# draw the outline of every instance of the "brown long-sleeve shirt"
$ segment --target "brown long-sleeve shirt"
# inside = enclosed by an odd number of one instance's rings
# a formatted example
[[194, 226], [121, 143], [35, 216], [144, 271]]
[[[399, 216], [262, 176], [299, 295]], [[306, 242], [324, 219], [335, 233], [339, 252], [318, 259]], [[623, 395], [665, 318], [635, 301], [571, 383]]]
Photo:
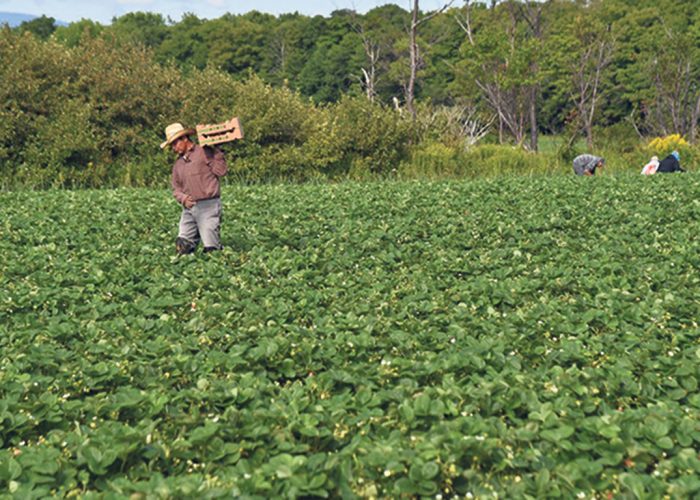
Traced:
[[220, 187], [219, 178], [227, 173], [227, 165], [223, 154], [218, 148], [202, 147], [196, 144], [186, 154], [180, 155], [173, 165], [172, 174], [172, 184], [173, 194], [179, 203], [183, 204], [188, 195], [195, 201], [212, 198], [220, 197]]

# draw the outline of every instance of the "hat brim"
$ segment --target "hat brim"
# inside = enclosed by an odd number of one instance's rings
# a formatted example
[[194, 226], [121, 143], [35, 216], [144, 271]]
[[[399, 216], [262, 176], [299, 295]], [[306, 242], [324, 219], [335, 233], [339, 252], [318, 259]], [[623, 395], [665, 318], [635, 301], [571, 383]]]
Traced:
[[169, 138], [164, 142], [160, 144], [160, 148], [163, 149], [181, 137], [185, 136], [189, 136], [195, 134], [195, 129], [190, 128], [188, 129], [184, 129], [178, 132]]

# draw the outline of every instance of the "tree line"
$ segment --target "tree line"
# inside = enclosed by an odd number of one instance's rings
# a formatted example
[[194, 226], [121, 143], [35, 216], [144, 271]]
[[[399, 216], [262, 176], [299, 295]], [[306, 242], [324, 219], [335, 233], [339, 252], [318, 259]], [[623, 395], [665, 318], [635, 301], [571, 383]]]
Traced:
[[[696, 2], [685, 0], [553, 0], [542, 2], [514, 1], [467, 2], [443, 10], [418, 27], [415, 98], [437, 104], [478, 106], [495, 115], [499, 133], [536, 149], [536, 132], [558, 132], [574, 120], [592, 143], [594, 127], [628, 121], [645, 133], [680, 133], [694, 141], [700, 109], [700, 90], [696, 83], [700, 66], [700, 20]], [[343, 95], [363, 95], [387, 104], [405, 104], [410, 80], [411, 55], [409, 35], [413, 13], [391, 3], [363, 14], [339, 9], [328, 17], [288, 14], [276, 16], [254, 12], [206, 20], [189, 13], [177, 22], [152, 13], [131, 13], [114, 19], [108, 27], [86, 20], [58, 28], [49, 17], [22, 24], [18, 30], [33, 30], [45, 38], [52, 36], [71, 47], [88, 37], [106, 34], [151, 48], [160, 64], [172, 62], [184, 71], [214, 67], [241, 78], [251, 72], [273, 85], [286, 85], [321, 103], [338, 101]]]
[[[614, 134], [623, 143], [630, 139], [678, 134], [695, 144], [700, 110], [700, 14], [693, 0], [593, 0], [503, 1], [447, 3], [435, 12], [422, 11], [417, 0], [410, 11], [390, 3], [363, 14], [339, 9], [327, 17], [287, 14], [276, 16], [254, 12], [208, 20], [187, 13], [178, 22], [158, 14], [138, 12], [115, 18], [109, 26], [85, 20], [58, 27], [52, 18], [42, 17], [2, 32], [3, 60], [12, 62], [1, 70], [7, 98], [0, 111], [6, 115], [25, 115], [25, 126], [2, 125], [0, 136], [27, 137], [19, 144], [25, 157], [12, 157], [19, 166], [42, 156], [30, 147], [32, 127], [42, 128], [42, 121], [82, 121], [99, 139], [99, 148], [110, 145], [109, 161], [136, 150], [149, 126], [159, 130], [164, 116], [177, 117], [178, 101], [193, 111], [192, 82], [217, 81], [222, 118], [241, 102], [233, 103], [231, 91], [271, 92], [298, 104], [290, 107], [322, 121], [324, 112], [337, 119], [335, 109], [356, 108], [386, 126], [396, 134], [382, 143], [384, 163], [377, 167], [370, 153], [351, 157], [315, 151], [310, 164], [347, 172], [359, 162], [382, 172], [419, 151], [430, 151], [429, 156], [451, 157], [478, 142], [515, 145], [532, 152], [542, 149], [542, 136], [560, 135], [565, 139], [560, 149], [568, 155], [582, 136], [588, 149], [599, 147]], [[123, 84], [105, 97], [112, 107], [105, 116], [96, 101], [85, 107], [86, 96], [107, 92], [111, 81]], [[23, 98], [67, 100], [67, 107], [38, 109], [35, 102], [22, 102]], [[77, 155], [71, 154], [74, 160], [105, 164], [105, 152]], [[13, 71], [21, 73], [36, 87], [30, 91], [13, 79]], [[27, 66], [34, 56], [47, 64], [43, 71]], [[11, 61], [20, 46], [26, 51], [25, 60]], [[309, 133], [295, 138], [289, 142], [308, 145]], [[110, 61], [96, 70], [98, 63], [88, 58], [100, 56]], [[56, 154], [46, 164], [71, 163]], [[118, 138], [106, 141], [110, 129], [119, 131]], [[274, 148], [272, 138], [257, 149]], [[58, 58], [71, 67], [56, 65], [50, 58]], [[122, 133], [125, 127], [132, 131], [128, 141]], [[142, 106], [132, 110], [134, 100]], [[84, 71], [95, 79], [88, 82]], [[64, 89], [48, 86], [51, 81]], [[382, 130], [375, 131], [380, 143]]]

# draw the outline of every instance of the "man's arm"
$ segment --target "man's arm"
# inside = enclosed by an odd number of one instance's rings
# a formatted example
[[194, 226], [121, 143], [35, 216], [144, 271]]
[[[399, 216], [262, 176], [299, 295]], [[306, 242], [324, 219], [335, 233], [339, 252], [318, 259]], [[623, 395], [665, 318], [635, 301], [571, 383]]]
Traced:
[[213, 147], [206, 147], [207, 151], [208, 162], [213, 174], [218, 177], [226, 176], [227, 170], [227, 164], [223, 152], [219, 148]]
[[179, 203], [187, 208], [191, 208], [195, 204], [191, 197], [183, 191], [183, 187], [180, 181], [175, 169], [173, 169], [171, 183], [173, 191], [173, 195]]

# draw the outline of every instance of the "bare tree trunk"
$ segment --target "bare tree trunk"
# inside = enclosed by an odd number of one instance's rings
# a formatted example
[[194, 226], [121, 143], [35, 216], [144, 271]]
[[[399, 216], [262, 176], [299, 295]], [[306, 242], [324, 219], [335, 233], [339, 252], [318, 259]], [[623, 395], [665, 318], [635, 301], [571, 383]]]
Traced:
[[600, 98], [600, 86], [603, 72], [612, 61], [613, 43], [601, 38], [592, 45], [588, 46], [576, 61], [573, 70], [574, 87], [576, 93], [575, 100], [581, 126], [586, 135], [587, 145], [589, 149], [594, 146], [593, 125], [598, 102]]
[[283, 35], [280, 34], [278, 38], [273, 39], [272, 46], [274, 50], [274, 57], [275, 65], [272, 71], [281, 75], [286, 75], [287, 65], [287, 47]]
[[594, 146], [592, 125], [590, 122], [586, 121], [585, 126], [586, 140], [587, 146], [589, 150], [592, 150]]
[[[524, 146], [531, 150], [536, 151], [538, 147], [538, 100], [540, 89], [539, 84], [535, 83], [529, 85], [517, 83], [506, 86], [497, 79], [492, 79], [492, 75], [506, 74], [510, 71], [508, 55], [502, 60], [494, 61], [493, 68], [484, 68], [485, 77], [475, 81], [489, 107], [494, 111], [498, 120], [499, 143], [503, 143], [505, 132], [508, 132], [519, 146]], [[541, 35], [541, 13], [543, 8], [541, 5], [524, 7], [516, 2], [507, 5], [510, 22], [505, 28], [511, 56], [520, 50], [519, 24], [521, 20], [527, 21], [532, 37], [539, 39]], [[476, 46], [471, 24], [471, 1], [465, 1], [465, 10], [463, 15], [455, 19], [465, 33], [470, 44]], [[539, 68], [534, 58], [529, 67], [530, 74], [538, 74]], [[528, 141], [528, 128], [530, 132]]]
[[[656, 95], [651, 107], [651, 113], [654, 117], [651, 127], [652, 132], [662, 135], [677, 133], [688, 137], [693, 142], [697, 136], [697, 122], [700, 117], [700, 90], [694, 88], [693, 63], [688, 59], [664, 67], [656, 57], [652, 63]], [[669, 31], [668, 35], [670, 44], [674, 42], [673, 33]]]
[[379, 44], [372, 40], [370, 36], [366, 31], [362, 22], [357, 20], [355, 13], [353, 11], [353, 28], [359, 35], [361, 39], [366, 58], [366, 66], [360, 68], [362, 74], [359, 78], [361, 84], [369, 101], [373, 103], [377, 95], [378, 68], [380, 59], [381, 48]]
[[538, 131], [537, 108], [537, 101], [539, 93], [539, 85], [532, 84], [530, 91], [530, 97], [529, 101], [530, 107], [530, 150], [534, 152], [538, 151]]
[[377, 65], [379, 60], [380, 48], [369, 39], [363, 32], [362, 34], [363, 44], [369, 68], [361, 68], [363, 75], [363, 86], [364, 86], [367, 98], [372, 102], [374, 102], [376, 95], [377, 71]]
[[416, 118], [415, 101], [415, 87], [420, 61], [419, 49], [417, 39], [418, 29], [419, 25], [427, 21], [446, 10], [455, 0], [451, 0], [438, 10], [419, 18], [419, 0], [413, 0], [412, 18], [409, 33], [410, 73], [408, 83], [405, 87], [406, 106], [414, 119]]
[[691, 121], [690, 138], [690, 143], [695, 143], [697, 136], [697, 124], [700, 117], [700, 95], [698, 95], [692, 115]]
[[470, 0], [465, 0], [465, 13], [462, 18], [458, 13], [455, 17], [456, 20], [461, 29], [465, 32], [471, 45], [474, 46], [475, 44], [471, 22], [471, 7]]
[[477, 80], [476, 84], [481, 89], [488, 104], [495, 112], [499, 121], [499, 141], [503, 143], [503, 133], [506, 128], [517, 144], [522, 145], [525, 139], [527, 118], [524, 105], [525, 97], [524, 88], [516, 88], [509, 90], [502, 89], [498, 84], [484, 84]]
[[[522, 15], [529, 27], [532, 37], [539, 43], [542, 38], [542, 19], [543, 5], [526, 2], [520, 6]], [[540, 87], [539, 83], [536, 82], [531, 85], [529, 98], [530, 116], [530, 151], [538, 151], [538, 123], [537, 116]], [[536, 58], [531, 62], [530, 69], [531, 75], [539, 75], [539, 68]]]
[[590, 110], [586, 118], [586, 129], [588, 146], [592, 149], [593, 143], [593, 124], [598, 101], [600, 97], [600, 86], [603, 70], [609, 65], [612, 60], [612, 46], [603, 40], [599, 45], [597, 57], [595, 61], [595, 74], [590, 101]]
[[419, 4], [419, 0], [414, 0], [412, 15], [412, 19], [409, 34], [410, 71], [409, 79], [406, 91], [406, 107], [411, 115], [415, 120], [416, 114], [414, 103], [415, 85], [418, 67], [417, 27], [419, 23], [418, 18]]

